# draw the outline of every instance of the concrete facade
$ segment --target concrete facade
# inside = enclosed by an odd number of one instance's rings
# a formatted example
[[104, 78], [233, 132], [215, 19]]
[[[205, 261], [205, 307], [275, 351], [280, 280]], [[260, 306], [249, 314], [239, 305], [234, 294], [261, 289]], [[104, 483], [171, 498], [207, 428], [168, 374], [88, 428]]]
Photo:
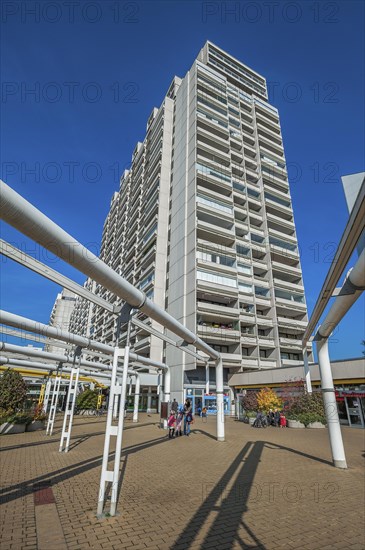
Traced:
[[[269, 103], [265, 78], [208, 41], [183, 79], [175, 77], [159, 109], [154, 108], [148, 120], [145, 139], [135, 146], [130, 169], [123, 174], [119, 191], [114, 194], [104, 226], [100, 258], [104, 261], [222, 354], [227, 392], [228, 377], [240, 372], [303, 364], [301, 340], [308, 320], [297, 240], [278, 113]], [[214, 381], [202, 363], [138, 328], [132, 334], [134, 350], [155, 360], [165, 360], [172, 368], [172, 397], [183, 400], [182, 388], [214, 389]], [[115, 336], [115, 318], [99, 307], [80, 305], [75, 309], [82, 314], [73, 318], [72, 332], [85, 331], [85, 317], [90, 320], [89, 331], [93, 338], [112, 344]], [[95, 291], [104, 298], [118, 305], [118, 300], [109, 292], [97, 285]], [[139, 319], [151, 322], [138, 312]]]

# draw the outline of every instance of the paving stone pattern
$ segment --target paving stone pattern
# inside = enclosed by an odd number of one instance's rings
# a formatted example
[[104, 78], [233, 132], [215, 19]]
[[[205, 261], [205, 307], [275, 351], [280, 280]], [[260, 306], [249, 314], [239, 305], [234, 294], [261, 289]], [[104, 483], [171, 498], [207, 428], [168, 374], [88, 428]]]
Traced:
[[[96, 511], [104, 437], [105, 417], [75, 417], [69, 453], [58, 453], [62, 418], [57, 420], [52, 438], [40, 432], [0, 436], [1, 506], [1, 550], [43, 550], [45, 535], [49, 535], [50, 544], [47, 550], [126, 549], [134, 550], [187, 549], [247, 549], [280, 550], [289, 549], [312, 550], [342, 549], [361, 550], [365, 549], [364, 528], [364, 431], [346, 427], [342, 429], [349, 469], [345, 471], [334, 468], [332, 464], [327, 430], [263, 429], [256, 429], [232, 419], [226, 420], [226, 441], [222, 443], [215, 441], [215, 418], [210, 417], [205, 424], [197, 417], [190, 436], [169, 440], [166, 432], [159, 428], [157, 415], [141, 414], [138, 425], [127, 421], [124, 436], [121, 470], [122, 482], [116, 517], [96, 518]], [[55, 503], [36, 506], [35, 492], [52, 490]]]

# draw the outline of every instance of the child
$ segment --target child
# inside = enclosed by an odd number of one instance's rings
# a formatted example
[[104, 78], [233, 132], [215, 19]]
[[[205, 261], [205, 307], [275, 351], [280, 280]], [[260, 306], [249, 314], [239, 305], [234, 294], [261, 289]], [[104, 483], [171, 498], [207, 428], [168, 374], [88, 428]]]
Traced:
[[175, 432], [176, 437], [181, 436], [182, 434], [182, 429], [183, 413], [180, 411], [177, 416], [176, 423], [176, 434]]
[[280, 428], [286, 428], [286, 418], [283, 412], [281, 413], [280, 414]]
[[172, 410], [168, 419], [169, 434], [169, 438], [173, 438], [175, 433], [176, 419], [175, 412]]

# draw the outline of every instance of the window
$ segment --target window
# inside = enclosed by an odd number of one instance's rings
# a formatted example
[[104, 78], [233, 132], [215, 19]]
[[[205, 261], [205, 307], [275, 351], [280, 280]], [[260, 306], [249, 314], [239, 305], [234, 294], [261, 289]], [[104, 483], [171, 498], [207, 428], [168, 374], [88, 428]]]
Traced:
[[270, 296], [270, 291], [268, 288], [257, 286], [255, 286], [255, 295], [257, 296], [269, 298]]
[[237, 265], [237, 270], [240, 274], [241, 273], [248, 275], [251, 275], [252, 273], [252, 267], [246, 264], [245, 264], [238, 262]]
[[245, 293], [252, 294], [253, 290], [252, 285], [247, 284], [240, 282], [239, 281], [238, 285], [240, 292]]
[[197, 270], [197, 279], [214, 283], [232, 287], [237, 288], [237, 280], [230, 277], [222, 276], [212, 272], [200, 270]]
[[297, 294], [284, 291], [285, 290], [275, 289], [275, 296], [279, 298], [281, 298], [299, 303], [305, 303], [304, 299], [304, 295]]
[[205, 252], [198, 250], [197, 253], [197, 258], [202, 260], [205, 261], [213, 262], [217, 264], [224, 265], [230, 267], [234, 267], [235, 263], [235, 262], [234, 258], [227, 256], [223, 255], [219, 255], [209, 252]]
[[197, 195], [196, 199], [198, 203], [204, 204], [225, 212], [232, 214], [232, 207], [226, 203], [220, 201], [214, 200], [204, 195]]

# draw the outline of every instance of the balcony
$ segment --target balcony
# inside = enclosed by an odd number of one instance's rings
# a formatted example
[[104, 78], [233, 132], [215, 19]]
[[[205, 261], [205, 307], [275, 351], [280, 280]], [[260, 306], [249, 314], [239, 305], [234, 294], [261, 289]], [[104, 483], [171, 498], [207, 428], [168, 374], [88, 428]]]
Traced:
[[256, 358], [250, 358], [245, 356], [243, 357], [242, 358], [241, 367], [243, 370], [247, 368], [258, 368], [258, 359]]
[[275, 368], [277, 365], [276, 361], [271, 359], [260, 357], [260, 368], [266, 369]]
[[265, 327], [265, 328], [269, 327], [273, 327], [273, 319], [270, 318], [265, 316], [259, 315], [257, 315], [257, 325], [260, 327]]
[[297, 350], [298, 349], [302, 350], [302, 340], [300, 339], [294, 339], [283, 337], [279, 337], [280, 347], [282, 347], [286, 349], [293, 349]]
[[225, 325], [220, 325], [216, 322], [215, 326], [202, 325], [198, 325], [197, 329], [200, 336], [204, 339], [215, 340], [223, 343], [226, 342], [239, 342], [240, 336], [240, 331], [232, 329], [226, 328], [221, 328]]
[[271, 213], [267, 213], [267, 218], [268, 222], [271, 222], [284, 227], [288, 229], [293, 231], [295, 230], [295, 226], [293, 220], [285, 220], [282, 218]]
[[198, 313], [209, 313], [217, 315], [217, 317], [231, 318], [237, 320], [239, 316], [239, 309], [222, 305], [215, 303], [210, 303], [198, 301], [197, 306]]
[[[295, 236], [292, 236], [285, 234], [284, 235], [280, 232], [274, 229], [270, 228], [269, 229], [269, 236], [273, 237], [274, 239], [278, 241], [277, 243], [273, 240], [272, 244], [275, 244], [280, 247], [283, 242], [282, 246], [284, 249], [287, 244], [290, 251], [294, 246], [296, 249], [297, 245], [297, 240]], [[270, 238], [268, 242], [271, 242]]]
[[239, 316], [240, 322], [242, 322], [247, 324], [256, 325], [255, 316], [253, 313], [248, 313], [243, 310], [240, 310], [240, 314]]
[[145, 353], [149, 352], [150, 348], [150, 341], [151, 337], [149, 336], [146, 337], [134, 343], [134, 352], [139, 354], [141, 353]]
[[306, 327], [307, 327], [308, 323], [307, 321], [301, 321], [293, 318], [287, 317], [277, 316], [279, 328], [280, 327], [287, 328], [300, 331], [305, 331]]
[[212, 224], [198, 219], [197, 222], [198, 237], [215, 243], [229, 246], [233, 244], [235, 240], [235, 234], [234, 230], [225, 229]]
[[278, 140], [274, 141], [268, 137], [263, 135], [261, 132], [258, 137], [259, 142], [259, 146], [260, 148], [264, 148], [268, 151], [273, 152], [275, 152], [279, 157], [284, 158], [284, 153], [282, 144], [277, 143], [277, 141]]
[[197, 290], [204, 292], [205, 291], [210, 292], [214, 294], [227, 296], [231, 296], [232, 298], [236, 298], [238, 294], [238, 288], [211, 281], [201, 279], [197, 279]]
[[283, 264], [277, 261], [272, 261], [272, 267], [273, 271], [277, 271], [287, 273], [292, 275], [295, 276], [301, 277], [302, 273], [300, 267], [299, 267]]
[[259, 335], [258, 338], [258, 344], [264, 348], [273, 348], [276, 346], [275, 341], [273, 337]]
[[197, 145], [197, 155], [201, 157], [206, 161], [212, 161], [221, 165], [225, 167], [229, 167], [230, 163], [230, 157], [228, 153], [225, 153], [215, 148], [200, 141]]
[[245, 335], [241, 333], [239, 333], [241, 336], [240, 340], [242, 345], [250, 347], [256, 347], [257, 343], [257, 341], [256, 336], [252, 335], [254, 336]]
[[274, 281], [275, 287], [279, 287], [284, 289], [291, 290], [295, 292], [300, 292], [304, 293], [304, 288], [302, 284], [300, 283], [294, 283], [282, 280], [275, 277], [274, 276]]
[[285, 359], [281, 359], [281, 362], [282, 366], [295, 366], [304, 365], [303, 360], [304, 359], [299, 360]]
[[238, 354], [230, 353], [226, 353], [222, 352], [221, 355], [223, 362], [223, 366], [226, 367], [231, 367], [231, 366], [235, 367], [239, 367], [241, 364], [241, 354], [237, 353]]
[[203, 269], [207, 269], [211, 271], [213, 271], [217, 273], [217, 275], [222, 275], [226, 274], [230, 276], [236, 276], [236, 268], [234, 267], [230, 267], [226, 265], [218, 263], [203, 259], [197, 259], [197, 267]]
[[224, 153], [228, 153], [230, 148], [229, 147], [229, 142], [215, 135], [214, 136], [199, 126], [197, 136], [197, 140], [198, 144], [200, 143], [208, 145], [208, 147], [212, 147], [217, 150]]

